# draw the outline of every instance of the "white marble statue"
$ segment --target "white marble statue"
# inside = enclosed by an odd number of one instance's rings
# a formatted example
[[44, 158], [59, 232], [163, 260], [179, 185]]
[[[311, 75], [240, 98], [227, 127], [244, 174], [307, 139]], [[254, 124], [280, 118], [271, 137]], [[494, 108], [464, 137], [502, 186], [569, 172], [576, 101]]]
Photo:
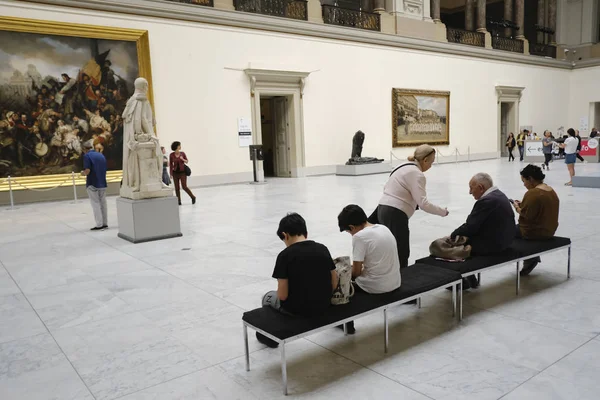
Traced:
[[124, 128], [123, 135], [123, 179], [120, 192], [121, 197], [137, 200], [142, 199], [171, 196], [173, 191], [162, 183], [162, 164], [163, 160], [159, 142], [153, 128], [154, 122], [152, 109], [147, 96], [148, 88], [148, 81], [143, 78], [136, 78], [135, 83], [135, 92], [129, 100], [123, 113]]

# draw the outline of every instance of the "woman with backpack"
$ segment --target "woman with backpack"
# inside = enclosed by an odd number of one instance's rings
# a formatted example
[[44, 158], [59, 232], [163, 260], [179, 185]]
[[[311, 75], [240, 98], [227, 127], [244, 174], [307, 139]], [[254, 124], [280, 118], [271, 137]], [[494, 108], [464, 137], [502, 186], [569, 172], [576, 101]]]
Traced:
[[449, 214], [447, 208], [441, 208], [429, 202], [427, 198], [425, 172], [430, 169], [435, 159], [435, 149], [428, 145], [421, 145], [415, 149], [414, 155], [408, 157], [408, 162], [397, 167], [390, 176], [384, 188], [384, 192], [377, 208], [377, 223], [384, 225], [391, 231], [396, 240], [401, 269], [407, 267], [410, 253], [410, 242], [409, 219], [414, 213], [419, 208], [428, 213], [444, 217]]

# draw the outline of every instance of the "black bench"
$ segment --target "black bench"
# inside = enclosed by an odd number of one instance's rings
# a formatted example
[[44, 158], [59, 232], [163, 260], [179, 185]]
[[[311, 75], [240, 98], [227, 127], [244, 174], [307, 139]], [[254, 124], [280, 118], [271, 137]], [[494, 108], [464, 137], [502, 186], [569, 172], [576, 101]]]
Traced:
[[[505, 251], [498, 255], [486, 256], [475, 256], [468, 259], [463, 262], [450, 262], [439, 260], [431, 256], [417, 260], [416, 263], [425, 264], [455, 271], [460, 273], [463, 278], [477, 274], [480, 281], [481, 273], [487, 270], [496, 268], [511, 264], [516, 263], [516, 294], [519, 295], [520, 283], [520, 276], [519, 272], [521, 262], [527, 259], [560, 250], [566, 248], [568, 249], [567, 272], [567, 277], [570, 278], [571, 242], [570, 238], [558, 237], [554, 237], [546, 240], [537, 240], [515, 239], [509, 248]], [[462, 314], [458, 316], [462, 320]]]
[[402, 282], [400, 288], [390, 293], [375, 295], [357, 291], [349, 304], [330, 307], [324, 315], [310, 318], [289, 316], [281, 313], [269, 307], [264, 307], [243, 313], [243, 325], [246, 363], [246, 370], [250, 371], [250, 366], [247, 327], [249, 327], [280, 344], [281, 353], [281, 363], [284, 392], [287, 396], [287, 372], [285, 350], [285, 344], [373, 313], [383, 311], [384, 321], [384, 351], [388, 352], [388, 328], [387, 309], [391, 307], [409, 302], [416, 299], [420, 305], [420, 299], [424, 294], [451, 287], [453, 292], [452, 298], [455, 317], [458, 297], [459, 316], [462, 314], [462, 281], [461, 274], [455, 271], [422, 264], [417, 264], [401, 270]]

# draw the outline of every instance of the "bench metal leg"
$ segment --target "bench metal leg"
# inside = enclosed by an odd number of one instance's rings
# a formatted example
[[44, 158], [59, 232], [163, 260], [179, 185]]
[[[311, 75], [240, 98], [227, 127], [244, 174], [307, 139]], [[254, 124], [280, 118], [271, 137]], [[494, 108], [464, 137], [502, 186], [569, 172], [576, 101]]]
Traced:
[[387, 309], [385, 309], [383, 310], [384, 318], [384, 352], [386, 353], [388, 352], [389, 336], [388, 330], [388, 326]]
[[452, 288], [452, 294], [453, 312], [453, 317], [456, 317], [457, 313], [457, 285], [453, 285]]
[[348, 333], [347, 332], [347, 326], [345, 322], [343, 325], [344, 336], [345, 335], [346, 337]]
[[421, 298], [419, 298], [421, 297], [417, 298], [417, 305], [418, 309], [421, 309], [422, 304], [421, 303]]
[[481, 273], [478, 273], [477, 276], [478, 282], [480, 286], [481, 284]]
[[463, 285], [462, 280], [460, 281], [458, 285], [458, 290], [459, 314], [459, 321], [462, 321], [463, 317]]
[[568, 256], [567, 273], [567, 278], [570, 279], [571, 271], [571, 246], [569, 246], [568, 249]]
[[245, 350], [245, 357], [246, 367], [246, 371], [250, 371], [249, 349], [248, 340], [248, 333], [246, 324], [244, 322], [243, 327], [244, 342]]
[[286, 362], [285, 347], [285, 343], [281, 343], [281, 368], [282, 372], [283, 390], [283, 394], [286, 395], [288, 394], [287, 370]]
[[516, 294], [518, 297], [520, 290], [520, 262], [517, 262], [516, 265]]

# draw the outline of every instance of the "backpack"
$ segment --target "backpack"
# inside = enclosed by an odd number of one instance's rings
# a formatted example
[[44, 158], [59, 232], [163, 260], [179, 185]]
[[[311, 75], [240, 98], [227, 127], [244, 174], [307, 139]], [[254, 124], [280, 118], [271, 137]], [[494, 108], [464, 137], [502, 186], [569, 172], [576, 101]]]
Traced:
[[354, 288], [352, 282], [352, 266], [350, 261], [350, 257], [345, 256], [343, 257], [339, 257], [333, 260], [336, 267], [336, 271], [338, 275], [339, 279], [337, 288], [334, 291], [331, 298], [331, 305], [340, 305], [349, 303], [351, 298], [354, 294]]

